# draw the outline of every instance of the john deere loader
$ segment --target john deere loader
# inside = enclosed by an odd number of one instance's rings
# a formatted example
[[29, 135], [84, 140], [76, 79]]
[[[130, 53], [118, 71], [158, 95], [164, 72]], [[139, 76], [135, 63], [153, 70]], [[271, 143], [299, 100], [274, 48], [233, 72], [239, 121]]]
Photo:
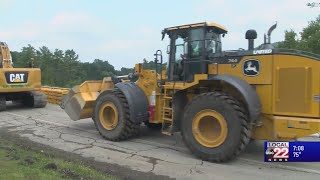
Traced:
[[6, 101], [12, 101], [15, 103], [21, 103], [25, 105], [25, 106], [39, 108], [45, 107], [47, 103], [47, 99], [46, 95], [40, 92], [41, 84], [41, 72], [39, 68], [14, 68], [12, 65], [12, 60], [10, 51], [6, 43], [0, 41], [0, 112], [6, 109]]
[[230, 160], [236, 157], [244, 150], [251, 139], [270, 140], [292, 140], [320, 132], [320, 56], [315, 54], [296, 50], [274, 48], [270, 41], [271, 33], [276, 25], [271, 27], [264, 39], [264, 44], [254, 49], [254, 41], [257, 37], [257, 32], [249, 29], [244, 36], [248, 41], [248, 49], [243, 49], [226, 51], [222, 51], [222, 38], [227, 32], [226, 28], [216, 23], [199, 23], [166, 28], [162, 32], [162, 39], [167, 35], [170, 40], [167, 50], [169, 57], [166, 70], [162, 70], [163, 65], [162, 54], [160, 50], [155, 53], [156, 70], [144, 70], [142, 64], [135, 65], [134, 72], [126, 77], [106, 77], [102, 80], [87, 81], [75, 87], [65, 96], [61, 106], [72, 120], [92, 118], [97, 129], [104, 138], [111, 141], [119, 141], [128, 139], [136, 135], [142, 122], [151, 127], [161, 127], [162, 134], [171, 135], [176, 132], [181, 132], [184, 141], [190, 151], [203, 160], [215, 162], [222, 162]]

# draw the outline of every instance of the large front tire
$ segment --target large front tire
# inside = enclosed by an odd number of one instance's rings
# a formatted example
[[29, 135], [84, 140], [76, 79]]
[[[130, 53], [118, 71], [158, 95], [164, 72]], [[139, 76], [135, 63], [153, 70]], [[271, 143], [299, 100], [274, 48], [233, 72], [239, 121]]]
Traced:
[[135, 123], [130, 120], [130, 114], [129, 107], [127, 101], [125, 97], [119, 89], [115, 89], [111, 91], [106, 91], [100, 94], [96, 102], [94, 118], [94, 122], [96, 127], [99, 132], [105, 139], [113, 141], [118, 141], [127, 139], [137, 134], [140, 127], [140, 123]]
[[222, 92], [211, 92], [202, 94], [196, 97], [187, 105], [184, 116], [184, 120], [182, 123], [182, 135], [185, 143], [192, 153], [204, 160], [215, 162], [224, 162], [234, 158], [245, 149], [250, 140], [251, 132], [251, 126], [246, 111], [236, 99]]

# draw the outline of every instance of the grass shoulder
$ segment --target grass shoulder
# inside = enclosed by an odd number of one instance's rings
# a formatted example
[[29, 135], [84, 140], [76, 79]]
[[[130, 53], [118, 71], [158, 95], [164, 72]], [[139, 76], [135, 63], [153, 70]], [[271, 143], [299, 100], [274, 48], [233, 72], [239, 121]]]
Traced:
[[8, 179], [12, 180], [19, 179], [30, 179], [34, 180], [41, 179], [48, 179], [52, 180], [59, 179], [91, 179], [105, 179], [107, 180], [116, 179], [116, 178], [105, 173], [96, 170], [79, 162], [75, 162], [69, 161], [59, 158], [54, 157], [41, 151], [38, 152], [31, 149], [26, 148], [7, 140], [0, 138], [0, 179]]

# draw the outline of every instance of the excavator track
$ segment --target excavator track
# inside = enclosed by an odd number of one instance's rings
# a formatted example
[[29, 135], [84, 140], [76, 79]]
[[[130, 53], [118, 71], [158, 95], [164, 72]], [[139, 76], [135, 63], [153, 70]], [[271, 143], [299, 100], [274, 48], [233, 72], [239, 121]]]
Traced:
[[0, 111], [4, 111], [6, 108], [6, 101], [5, 96], [0, 95]]
[[29, 107], [40, 108], [42, 108], [46, 106], [47, 104], [47, 96], [43, 93], [39, 91], [32, 91], [27, 93], [23, 100], [23, 104]]
[[46, 106], [47, 104], [47, 96], [43, 93], [39, 91], [35, 91], [33, 92], [34, 102], [34, 107], [37, 108], [42, 108]]

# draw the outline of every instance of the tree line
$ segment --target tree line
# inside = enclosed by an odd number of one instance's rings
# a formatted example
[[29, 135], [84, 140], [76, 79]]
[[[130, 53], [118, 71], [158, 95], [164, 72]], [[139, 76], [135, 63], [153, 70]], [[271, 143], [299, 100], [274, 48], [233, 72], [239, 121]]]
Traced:
[[308, 27], [303, 28], [302, 31], [298, 33], [292, 30], [286, 30], [285, 32], [285, 36], [284, 41], [280, 42], [278, 42], [276, 46], [280, 48], [284, 48], [301, 50], [311, 52], [316, 54], [320, 54], [320, 14], [316, 19], [309, 22], [307, 26]]
[[[65, 51], [58, 49], [51, 51], [48, 47], [44, 46], [37, 49], [30, 45], [26, 47], [22, 47], [21, 51], [12, 51], [11, 53], [14, 67], [18, 68], [31, 67], [37, 67], [41, 68], [42, 76], [42, 84], [44, 85], [62, 87], [72, 87], [81, 83], [87, 80], [99, 80], [104, 77], [118, 75], [126, 75], [133, 72], [133, 67], [131, 68], [122, 67], [120, 70], [116, 70], [107, 60], [96, 59], [91, 62], [81, 62], [77, 53], [73, 50], [65, 50]], [[143, 61], [144, 68], [153, 69], [155, 65], [153, 61], [148, 62], [145, 58]]]
[[[99, 80], [106, 76], [121, 75], [126, 75], [133, 72], [133, 67], [123, 67], [119, 70], [117, 70], [106, 60], [96, 59], [91, 62], [81, 62], [77, 53], [73, 50], [65, 50], [65, 51], [58, 49], [51, 51], [48, 47], [44, 46], [37, 49], [30, 45], [23, 47], [20, 52], [16, 51], [11, 52], [14, 67], [25, 67], [32, 66], [30, 62], [32, 61], [34, 67], [40, 67], [42, 72], [42, 85], [65, 87], [71, 87], [79, 84], [86, 80]], [[285, 33], [284, 41], [274, 43], [276, 47], [302, 50], [320, 54], [320, 16], [313, 21], [309, 22], [308, 26], [304, 28], [299, 34], [292, 30], [286, 30]], [[155, 69], [155, 63], [152, 61], [147, 61], [145, 58], [142, 62], [145, 69]]]

